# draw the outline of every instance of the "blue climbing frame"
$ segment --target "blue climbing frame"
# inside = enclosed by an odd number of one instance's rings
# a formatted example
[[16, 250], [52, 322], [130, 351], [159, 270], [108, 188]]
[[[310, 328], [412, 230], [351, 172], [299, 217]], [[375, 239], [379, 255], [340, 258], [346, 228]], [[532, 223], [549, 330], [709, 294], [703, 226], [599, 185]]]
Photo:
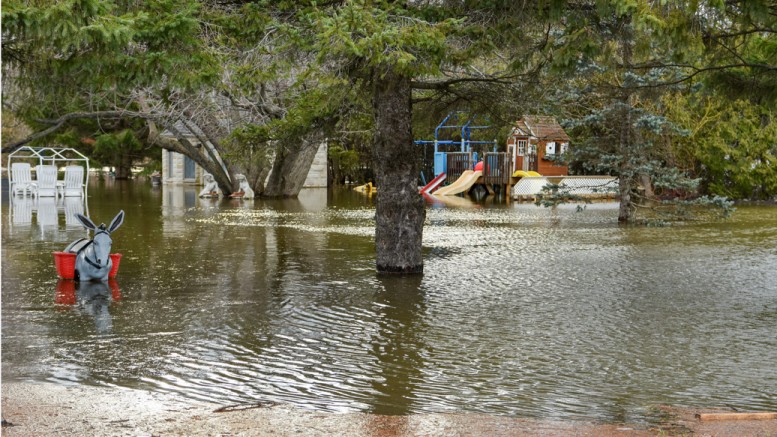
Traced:
[[[414, 140], [415, 144], [419, 145], [434, 144], [434, 175], [439, 175], [440, 173], [447, 172], [447, 152], [441, 152], [438, 148], [442, 145], [460, 145], [460, 152], [472, 152], [471, 146], [480, 144], [493, 146], [493, 151], [496, 152], [497, 148], [497, 144], [496, 140], [490, 141], [475, 141], [471, 140], [472, 129], [486, 129], [492, 127], [487, 125], [473, 125], [473, 118], [467, 118], [465, 123], [456, 123], [462, 121], [462, 115], [467, 113], [460, 111], [455, 111], [448, 114], [435, 129], [434, 134], [434, 140]], [[460, 129], [461, 137], [461, 141], [447, 140], [440, 140], [440, 131], [444, 129]], [[477, 161], [477, 157], [475, 153], [472, 165]], [[448, 126], [449, 121], [453, 123]]]

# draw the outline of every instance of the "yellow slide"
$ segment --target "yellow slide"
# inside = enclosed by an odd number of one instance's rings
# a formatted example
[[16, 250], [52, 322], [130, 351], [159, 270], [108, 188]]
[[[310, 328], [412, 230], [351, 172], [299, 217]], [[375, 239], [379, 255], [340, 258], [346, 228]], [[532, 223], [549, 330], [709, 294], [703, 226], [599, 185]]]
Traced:
[[477, 171], [467, 170], [454, 182], [450, 185], [439, 189], [432, 194], [435, 195], [453, 195], [465, 192], [471, 188], [481, 176], [483, 172]]
[[514, 172], [512, 176], [515, 177], [538, 177], [542, 176], [542, 175], [534, 171], [530, 171], [518, 170]]

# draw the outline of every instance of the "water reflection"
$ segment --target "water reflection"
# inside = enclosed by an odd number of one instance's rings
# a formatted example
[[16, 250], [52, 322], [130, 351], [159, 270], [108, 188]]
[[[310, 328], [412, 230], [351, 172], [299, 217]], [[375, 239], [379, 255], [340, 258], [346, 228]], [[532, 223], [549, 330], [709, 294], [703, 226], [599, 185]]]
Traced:
[[81, 313], [94, 319], [95, 330], [96, 334], [111, 334], [113, 327], [113, 320], [109, 308], [112, 302], [121, 301], [121, 292], [117, 282], [113, 279], [106, 281], [85, 281], [81, 282], [65, 279], [59, 279], [56, 286], [55, 295], [55, 303], [59, 305], [76, 306]]
[[416, 389], [422, 378], [426, 364], [423, 357], [428, 354], [424, 340], [426, 333], [424, 328], [425, 300], [421, 277], [406, 278], [381, 276], [379, 279], [382, 286], [375, 297], [377, 329], [371, 340], [371, 353], [377, 359], [379, 369], [373, 380], [376, 396], [370, 411], [377, 414], [401, 415], [413, 412], [416, 395]]
[[84, 227], [76, 217], [77, 214], [85, 215], [88, 216], [88, 211], [85, 210], [85, 201], [79, 197], [65, 197], [63, 201], [64, 205], [66, 227], [75, 227], [79, 228]]
[[366, 411], [393, 414], [464, 411], [517, 416], [639, 420], [646, 406], [662, 403], [708, 406], [728, 403], [746, 409], [774, 409], [777, 390], [777, 269], [777, 226], [773, 208], [743, 208], [731, 221], [656, 229], [619, 227], [616, 204], [593, 204], [580, 214], [574, 205], [548, 209], [525, 204], [491, 204], [489, 198], [459, 206], [429, 206], [424, 234], [425, 275], [414, 278], [377, 277], [374, 264], [374, 199], [348, 191], [304, 191], [300, 199], [254, 200], [252, 204], [194, 197], [195, 187], [158, 187], [107, 180], [90, 186], [92, 216], [109, 218], [123, 208], [128, 218], [114, 237], [114, 250], [121, 253], [121, 295], [106, 298], [106, 289], [76, 291], [74, 283], [57, 283], [50, 253], [83, 234], [83, 229], [60, 225], [42, 233], [31, 211], [31, 226], [15, 207], [3, 209], [2, 245], [3, 377], [81, 384], [108, 384], [175, 393], [189, 398], [225, 403], [276, 401], [324, 411]]
[[467, 208], [472, 208], [480, 206], [468, 197], [454, 196], [440, 196], [423, 194], [423, 196], [427, 204], [434, 208], [450, 207]]
[[26, 196], [20, 197], [16, 196], [12, 196], [11, 210], [12, 222], [11, 220], [12, 226], [30, 226], [32, 223], [32, 216], [34, 199]]
[[81, 197], [43, 197], [11, 196], [10, 203], [10, 217], [9, 226], [12, 233], [14, 227], [23, 228], [33, 226], [33, 213], [35, 217], [35, 222], [40, 233], [40, 240], [56, 238], [59, 232], [60, 215], [63, 215], [67, 227], [82, 227], [79, 221], [75, 218], [76, 214], [88, 214], [86, 199]]

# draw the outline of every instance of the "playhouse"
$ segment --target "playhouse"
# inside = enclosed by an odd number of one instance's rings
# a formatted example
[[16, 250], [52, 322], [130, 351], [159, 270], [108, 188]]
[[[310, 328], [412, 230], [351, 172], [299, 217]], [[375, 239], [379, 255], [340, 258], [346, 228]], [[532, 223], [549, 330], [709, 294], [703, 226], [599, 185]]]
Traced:
[[[470, 132], [475, 129], [487, 129], [491, 126], [474, 123], [466, 113], [452, 112], [435, 129], [434, 140], [415, 140], [416, 145], [434, 145], [434, 178], [427, 183], [422, 171], [421, 177], [425, 185], [419, 189], [422, 194], [453, 195], [467, 192], [475, 185], [483, 186], [491, 194], [505, 192], [509, 194], [516, 184], [523, 184], [517, 194], [512, 190], [514, 196], [534, 195], [549, 183], [558, 183], [562, 177], [579, 192], [578, 181], [568, 175], [568, 166], [560, 159], [568, 150], [570, 138], [554, 117], [526, 115], [514, 123], [507, 138], [505, 151], [497, 151], [496, 141], [472, 141]], [[440, 130], [452, 129], [456, 132], [460, 131], [460, 137], [452, 139], [441, 139]], [[477, 146], [482, 156], [475, 152], [473, 146]]]
[[558, 164], [555, 158], [565, 153], [568, 149], [570, 138], [553, 116], [535, 116], [525, 115], [515, 122], [507, 139], [507, 149], [514, 166], [513, 171], [535, 171], [544, 176], [568, 176], [568, 166], [564, 164]]

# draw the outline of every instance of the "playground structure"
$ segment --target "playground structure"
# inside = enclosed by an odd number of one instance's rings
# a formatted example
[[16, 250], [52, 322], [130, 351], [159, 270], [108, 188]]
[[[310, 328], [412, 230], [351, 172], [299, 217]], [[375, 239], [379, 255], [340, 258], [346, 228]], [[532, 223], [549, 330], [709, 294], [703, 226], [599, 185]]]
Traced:
[[525, 115], [513, 124], [507, 139], [507, 151], [510, 155], [516, 171], [535, 172], [545, 176], [563, 176], [568, 175], [568, 168], [563, 158], [569, 147], [570, 138], [555, 118], [548, 116], [539, 116]]
[[[472, 141], [471, 134], [472, 129], [489, 129], [488, 125], [474, 125], [472, 117], [462, 121], [461, 112], [452, 112], [435, 129], [434, 140], [418, 140], [414, 143], [421, 145], [434, 144], [434, 171], [437, 176], [419, 190], [423, 195], [450, 196], [468, 192], [474, 185], [483, 185], [490, 194], [504, 193], [508, 199], [521, 200], [535, 200], [547, 188], [553, 191], [588, 198], [609, 198], [617, 189], [617, 179], [609, 176], [568, 176], [568, 168], [562, 156], [568, 150], [570, 138], [554, 117], [525, 115], [514, 123], [508, 137], [505, 152], [497, 152], [497, 141]], [[460, 129], [461, 140], [440, 140], [440, 132], [446, 129]], [[484, 152], [481, 161], [473, 150], [473, 145], [493, 145], [492, 151]], [[439, 148], [453, 145], [458, 146], [458, 151], [443, 151]]]
[[[434, 170], [435, 177], [421, 189], [422, 194], [451, 195], [468, 191], [474, 184], [483, 184], [491, 194], [498, 192], [506, 192], [511, 184], [511, 162], [508, 153], [497, 151], [498, 147], [496, 140], [488, 141], [472, 140], [472, 130], [479, 130], [488, 129], [492, 126], [475, 124], [473, 117], [464, 117], [464, 112], [450, 112], [434, 130], [434, 140], [416, 140], [414, 144], [421, 145], [434, 144]], [[481, 172], [471, 171], [479, 160], [478, 153], [473, 150], [473, 145], [491, 146], [492, 151], [483, 153], [482, 159], [484, 166]], [[458, 130], [461, 136], [460, 140], [450, 139], [441, 139], [441, 133], [445, 130]], [[440, 148], [450, 148], [455, 145], [458, 151], [445, 151]], [[454, 181], [446, 187], [440, 187], [446, 181]], [[474, 178], [474, 173], [480, 173]]]
[[467, 170], [453, 183], [437, 190], [436, 195], [453, 195], [466, 192], [482, 177], [482, 171], [477, 171]]

